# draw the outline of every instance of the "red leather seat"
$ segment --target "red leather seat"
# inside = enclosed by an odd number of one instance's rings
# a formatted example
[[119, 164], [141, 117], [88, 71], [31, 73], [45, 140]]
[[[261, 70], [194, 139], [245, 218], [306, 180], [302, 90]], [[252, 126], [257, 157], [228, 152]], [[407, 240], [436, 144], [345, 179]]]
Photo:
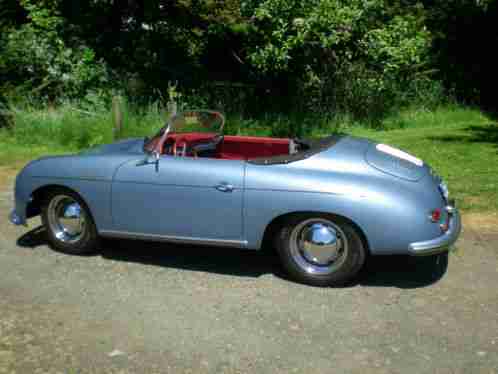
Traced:
[[257, 137], [241, 136], [225, 136], [223, 141], [220, 145], [219, 157], [229, 159], [248, 159], [262, 157], [270, 157], [278, 155], [285, 155], [289, 154], [289, 146], [290, 140], [282, 138]]

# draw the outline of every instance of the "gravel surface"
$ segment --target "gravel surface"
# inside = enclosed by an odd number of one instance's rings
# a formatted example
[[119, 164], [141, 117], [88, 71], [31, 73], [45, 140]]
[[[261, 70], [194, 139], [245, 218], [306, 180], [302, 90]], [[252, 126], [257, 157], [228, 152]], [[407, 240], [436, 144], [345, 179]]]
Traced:
[[373, 258], [354, 284], [343, 288], [314, 288], [287, 281], [274, 255], [258, 252], [125, 241], [105, 241], [97, 255], [83, 257], [63, 255], [47, 248], [39, 219], [33, 219], [29, 228], [11, 226], [6, 218], [12, 206], [12, 175], [0, 187], [0, 373], [233, 373], [246, 372], [269, 373], [498, 373], [498, 234], [483, 233], [466, 226], [457, 250], [446, 257], [418, 259], [399, 257]]

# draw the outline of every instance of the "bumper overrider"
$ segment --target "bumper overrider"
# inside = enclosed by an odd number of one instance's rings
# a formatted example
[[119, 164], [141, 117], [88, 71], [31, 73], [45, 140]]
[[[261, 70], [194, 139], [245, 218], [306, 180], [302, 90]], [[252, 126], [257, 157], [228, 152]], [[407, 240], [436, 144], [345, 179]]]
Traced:
[[408, 248], [411, 255], [420, 256], [431, 255], [441, 253], [446, 251], [455, 243], [459, 236], [461, 231], [461, 218], [454, 201], [452, 201], [445, 207], [449, 217], [449, 226], [447, 231], [442, 235], [434, 239], [418, 242], [411, 243]]
[[9, 216], [9, 220], [12, 224], [17, 225], [26, 225], [26, 220], [20, 217], [17, 213], [15, 209], [13, 209], [10, 214]]

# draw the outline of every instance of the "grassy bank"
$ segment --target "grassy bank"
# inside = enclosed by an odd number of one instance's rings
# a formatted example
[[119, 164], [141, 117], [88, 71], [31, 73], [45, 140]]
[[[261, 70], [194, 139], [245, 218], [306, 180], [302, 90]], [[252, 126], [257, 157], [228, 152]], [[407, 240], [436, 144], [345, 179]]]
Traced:
[[[373, 129], [353, 121], [346, 117], [338, 117], [326, 119], [300, 118], [289, 118], [270, 116], [256, 120], [244, 120], [230, 117], [227, 122], [227, 133], [236, 134], [280, 136], [290, 133], [314, 137], [324, 136], [337, 131], [365, 137], [402, 148], [427, 162], [448, 181], [452, 195], [459, 200], [462, 208], [473, 211], [498, 211], [498, 124], [478, 110], [453, 106], [446, 106], [433, 111], [409, 110], [386, 119], [380, 124], [379, 129]], [[39, 110], [31, 108], [14, 108], [12, 112], [12, 125], [10, 129], [0, 129], [0, 166], [18, 166], [24, 162], [42, 155], [74, 152], [95, 145], [112, 141], [112, 114], [105, 110], [86, 110], [67, 105], [56, 110]], [[124, 107], [124, 129], [121, 137], [152, 135], [164, 122], [166, 115], [159, 106], [151, 106], [144, 111], [131, 111]]]

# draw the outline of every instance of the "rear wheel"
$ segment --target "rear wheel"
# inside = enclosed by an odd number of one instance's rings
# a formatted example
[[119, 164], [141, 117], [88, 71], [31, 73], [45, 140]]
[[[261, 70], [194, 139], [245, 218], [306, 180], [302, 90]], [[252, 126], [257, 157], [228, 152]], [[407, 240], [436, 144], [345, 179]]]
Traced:
[[291, 217], [283, 226], [276, 238], [276, 246], [280, 257], [285, 268], [294, 279], [303, 283], [318, 286], [339, 286], [346, 283], [357, 274], [365, 262], [366, 252], [361, 237], [353, 226], [345, 220], [325, 215], [301, 215]]
[[48, 239], [53, 248], [62, 252], [70, 254], [82, 255], [94, 251], [97, 245], [98, 237], [96, 228], [90, 213], [85, 203], [76, 193], [69, 190], [61, 189], [54, 189], [48, 193], [44, 200], [42, 208], [42, 221], [46, 229]]

